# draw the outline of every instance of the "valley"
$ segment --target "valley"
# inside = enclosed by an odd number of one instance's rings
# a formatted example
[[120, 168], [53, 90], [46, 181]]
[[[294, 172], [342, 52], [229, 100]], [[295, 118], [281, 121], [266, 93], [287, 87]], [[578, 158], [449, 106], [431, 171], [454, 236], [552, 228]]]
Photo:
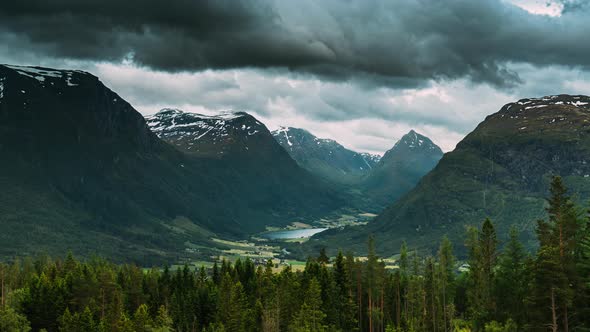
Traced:
[[182, 255], [172, 263], [172, 267], [180, 267], [186, 264], [194, 270], [204, 267], [211, 268], [214, 264], [226, 260], [231, 263], [240, 260], [250, 259], [257, 265], [265, 265], [268, 260], [272, 260], [281, 267], [290, 266], [296, 270], [302, 269], [305, 265], [306, 257], [301, 251], [304, 243], [310, 240], [312, 236], [332, 228], [355, 227], [366, 225], [375, 215], [370, 213], [347, 210], [342, 214], [335, 213], [308, 224], [300, 222], [293, 222], [284, 227], [269, 226], [264, 232], [253, 234], [243, 239], [230, 239], [212, 238], [212, 242], [206, 247], [188, 243]]
[[590, 19], [590, 0], [359, 0], [333, 1], [229, 0], [56, 1], [0, 0], [0, 332], [590, 332]]

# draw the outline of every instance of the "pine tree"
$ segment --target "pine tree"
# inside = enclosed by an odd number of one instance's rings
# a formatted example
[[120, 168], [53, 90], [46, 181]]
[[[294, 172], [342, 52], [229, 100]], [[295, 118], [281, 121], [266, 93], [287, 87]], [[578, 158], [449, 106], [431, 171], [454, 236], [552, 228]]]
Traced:
[[[537, 308], [537, 317], [541, 323], [544, 309], [548, 307], [548, 298], [551, 302], [550, 307], [556, 310], [551, 312], [551, 317], [559, 317], [559, 321], [553, 322], [549, 324], [564, 331], [569, 331], [569, 323], [574, 295], [573, 285], [578, 284], [579, 280], [575, 260], [575, 253], [578, 246], [577, 239], [579, 232], [579, 225], [578, 214], [560, 177], [556, 176], [552, 181], [550, 191], [551, 195], [548, 201], [547, 213], [549, 217], [549, 221], [539, 220], [537, 230], [540, 247], [537, 254], [535, 272], [536, 277], [535, 292]], [[547, 277], [540, 276], [539, 273], [549, 273]], [[549, 267], [553, 267], [553, 271], [549, 271]], [[549, 289], [550, 295], [545, 294]]]
[[576, 290], [574, 302], [577, 309], [579, 324], [583, 326], [590, 326], [590, 212], [586, 218], [584, 226], [580, 228], [580, 232], [578, 246], [576, 252], [576, 268], [580, 277], [576, 286]]
[[454, 310], [453, 304], [454, 294], [454, 271], [455, 259], [451, 242], [445, 234], [442, 240], [438, 253], [439, 269], [438, 268], [440, 283], [440, 295], [442, 303], [442, 312], [443, 330], [446, 332], [450, 329], [450, 324], [453, 318]]
[[26, 317], [18, 313], [10, 307], [4, 306], [6, 307], [0, 307], [0, 331], [21, 332], [26, 332], [31, 331], [30, 323], [28, 321]]
[[333, 272], [336, 289], [336, 302], [335, 300], [336, 307], [335, 309], [338, 315], [336, 327], [345, 331], [354, 331], [357, 327], [357, 322], [355, 318], [355, 308], [353, 299], [351, 294], [350, 283], [343, 254], [339, 252], [334, 262]]
[[513, 226], [510, 231], [510, 237], [508, 242], [504, 248], [503, 252], [499, 258], [495, 288], [495, 296], [498, 302], [498, 317], [502, 322], [511, 319], [519, 326], [523, 326], [526, 318], [525, 305], [524, 299], [527, 297], [529, 284], [528, 275], [526, 271], [526, 253], [523, 246], [518, 239], [518, 230]]
[[136, 332], [147, 332], [152, 330], [153, 324], [150, 315], [149, 317], [148, 309], [147, 305], [143, 304], [138, 307], [133, 316], [133, 321], [135, 328]]
[[238, 281], [232, 286], [230, 294], [230, 305], [226, 314], [227, 319], [224, 324], [228, 332], [241, 332], [246, 331], [246, 327], [255, 325], [250, 314], [246, 297], [242, 284]]
[[173, 325], [173, 321], [168, 312], [165, 306], [163, 306], [163, 305], [159, 307], [157, 316], [156, 317], [154, 322], [154, 326], [156, 327], [159, 332], [171, 332], [172, 330]]
[[425, 308], [426, 316], [426, 330], [436, 332], [440, 330], [439, 328], [440, 316], [438, 292], [439, 286], [439, 282], [436, 271], [435, 261], [433, 257], [430, 256], [426, 258], [425, 265], [424, 279], [425, 293], [425, 300], [426, 304]]
[[495, 269], [497, 261], [497, 238], [494, 226], [489, 218], [486, 218], [482, 226], [479, 238], [480, 240], [480, 254], [481, 282], [482, 292], [481, 294], [484, 307], [488, 316], [489, 317], [495, 313], [496, 306], [493, 292], [495, 273]]
[[326, 248], [324, 247], [323, 246], [320, 250], [319, 257], [318, 255], [317, 261], [318, 263], [323, 264], [329, 264], [330, 262], [330, 260], [326, 252]]
[[292, 332], [322, 332], [327, 331], [327, 327], [324, 324], [325, 315], [322, 310], [321, 291], [319, 282], [315, 278], [310, 281], [309, 286], [305, 294], [305, 299], [299, 311], [294, 317], [289, 330]]
[[366, 287], [368, 308], [367, 309], [367, 314], [369, 330], [371, 332], [375, 331], [381, 322], [382, 312], [383, 279], [384, 267], [379, 262], [376, 254], [374, 237], [370, 235], [368, 242], [368, 252], [365, 273], [365, 281]]

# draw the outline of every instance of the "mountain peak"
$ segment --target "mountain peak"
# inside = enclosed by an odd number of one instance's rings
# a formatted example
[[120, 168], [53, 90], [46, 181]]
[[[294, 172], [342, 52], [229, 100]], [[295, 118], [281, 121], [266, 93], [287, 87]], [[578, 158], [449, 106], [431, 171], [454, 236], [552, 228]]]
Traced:
[[237, 118], [246, 116], [250, 116], [248, 113], [240, 111], [223, 111], [215, 115], [207, 115], [198, 113], [188, 112], [179, 109], [173, 108], [165, 108], [152, 115], [145, 118], [150, 118], [185, 117], [189, 117], [195, 119], [203, 119], [232, 120]]
[[396, 142], [392, 150], [402, 148], [402, 147], [410, 149], [416, 149], [437, 150], [441, 149], [435, 144], [427, 137], [423, 135], [418, 133], [412, 128], [408, 133], [403, 136], [398, 142]]
[[333, 139], [319, 138], [305, 129], [282, 126], [272, 132], [275, 139], [291, 156], [300, 166], [317, 175], [338, 182], [346, 182], [367, 172], [373, 168], [379, 159], [379, 156], [357, 153], [346, 148]]
[[163, 139], [187, 152], [203, 155], [210, 155], [221, 156], [228, 152], [228, 149], [234, 149], [239, 145], [241, 150], [249, 151], [249, 143], [253, 138], [269, 133], [264, 125], [248, 113], [242, 112], [225, 111], [215, 115], [206, 115], [188, 112], [172, 108], [166, 108], [153, 115], [146, 117], [147, 124], [154, 133]]
[[[38, 81], [42, 85], [48, 84], [53, 86], [58, 82], [62, 83], [67, 86], [71, 87], [80, 85], [76, 77], [85, 76], [95, 78], [94, 76], [87, 72], [78, 70], [66, 70], [56, 69], [34, 66], [23, 66], [0, 64], [0, 69], [3, 68], [17, 73], [22, 77], [29, 79]], [[6, 78], [2, 75], [0, 79], [4, 82]], [[1, 89], [4, 90], [3, 84]]]
[[538, 109], [553, 106], [573, 106], [586, 109], [590, 109], [590, 97], [582, 95], [575, 95], [562, 94], [558, 95], [551, 95], [538, 98], [527, 98], [521, 99], [516, 102], [509, 103], [503, 106], [500, 112], [523, 111]]

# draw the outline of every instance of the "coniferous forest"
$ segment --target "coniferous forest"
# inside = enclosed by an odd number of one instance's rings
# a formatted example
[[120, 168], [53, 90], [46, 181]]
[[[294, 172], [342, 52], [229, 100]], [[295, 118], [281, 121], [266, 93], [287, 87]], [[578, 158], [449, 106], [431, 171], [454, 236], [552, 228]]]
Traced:
[[[500, 244], [492, 220], [486, 219], [480, 226], [467, 229], [464, 243], [452, 243], [443, 236], [437, 253], [422, 256], [403, 244], [396, 269], [387, 269], [375, 252], [372, 237], [368, 241], [368, 255], [361, 260], [352, 254], [339, 252], [335, 258], [329, 258], [323, 249], [317, 257], [309, 257], [304, 272], [295, 272], [288, 266], [279, 271], [271, 260], [264, 266], [257, 266], [251, 261], [221, 262], [210, 269], [191, 270], [187, 267], [172, 270], [168, 268], [145, 269], [132, 265], [117, 265], [96, 257], [81, 261], [68, 254], [65, 259], [31, 258], [16, 259], [12, 263], [0, 265], [1, 296], [0, 331], [256, 331], [396, 331], [582, 331], [590, 329], [590, 215], [574, 204], [560, 178], [554, 177], [547, 202], [547, 217], [537, 222], [538, 250], [528, 253], [518, 239], [518, 231], [514, 227], [507, 242]], [[463, 245], [468, 253], [464, 261], [457, 259], [453, 251]]]

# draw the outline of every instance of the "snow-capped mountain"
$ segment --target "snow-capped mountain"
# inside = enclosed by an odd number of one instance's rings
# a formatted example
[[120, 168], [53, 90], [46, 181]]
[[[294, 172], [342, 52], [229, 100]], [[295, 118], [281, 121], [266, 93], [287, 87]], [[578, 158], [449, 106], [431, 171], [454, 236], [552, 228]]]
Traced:
[[374, 166], [376, 164], [381, 160], [382, 156], [377, 154], [373, 154], [364, 152], [362, 153], [360, 153], [363, 158]]
[[388, 163], [390, 158], [395, 158], [400, 156], [398, 155], [408, 152], [423, 152], [425, 153], [432, 152], [433, 154], [442, 156], [442, 150], [427, 137], [417, 133], [413, 130], [409, 130], [411, 131], [406, 134], [399, 140], [395, 144], [392, 149], [388, 150], [381, 159], [380, 163], [384, 164]]
[[235, 152], [239, 151], [246, 152], [261, 141], [268, 141], [270, 135], [267, 129], [263, 124], [247, 113], [243, 112], [225, 112], [215, 115], [208, 115], [186, 112], [176, 109], [166, 108], [151, 116], [146, 116], [146, 121], [151, 130], [162, 139], [176, 146], [182, 150], [195, 154], [221, 157], [231, 151]]
[[274, 137], [299, 165], [313, 173], [325, 178], [339, 182], [347, 183], [360, 177], [368, 173], [376, 164], [380, 158], [380, 156], [364, 153], [355, 152], [345, 148], [337, 142], [331, 139], [318, 138], [306, 130], [298, 128], [286, 127], [281, 127], [271, 133]]
[[[163, 113], [151, 119], [152, 126], [164, 139], [159, 138], [149, 129], [144, 117], [122, 98], [89, 73], [36, 67], [0, 66], [0, 240], [0, 258], [13, 257], [22, 253], [59, 255], [69, 249], [78, 249], [81, 255], [96, 253], [121, 260], [145, 258], [148, 251], [151, 261], [164, 260], [184, 251], [186, 242], [207, 246], [211, 236], [241, 236], [262, 231], [269, 225], [283, 226], [295, 220], [315, 219], [339, 207], [341, 200], [319, 180], [298, 166], [264, 126], [248, 115], [240, 114], [193, 118], [174, 112]], [[212, 151], [228, 151], [218, 158], [204, 158], [199, 154], [190, 153], [191, 142], [200, 142]]]

